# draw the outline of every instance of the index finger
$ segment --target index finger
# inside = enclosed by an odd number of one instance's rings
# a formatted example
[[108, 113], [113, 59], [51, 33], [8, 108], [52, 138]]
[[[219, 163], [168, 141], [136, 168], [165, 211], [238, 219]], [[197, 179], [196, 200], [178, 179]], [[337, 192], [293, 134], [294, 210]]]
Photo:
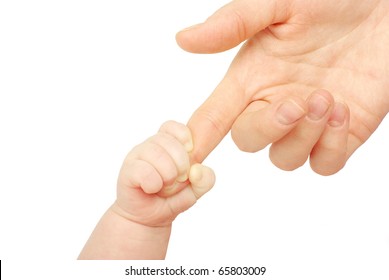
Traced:
[[248, 98], [244, 95], [244, 90], [239, 86], [239, 82], [229, 78], [225, 77], [209, 97], [193, 114], [187, 124], [192, 133], [194, 148], [191, 154], [191, 158], [192, 162], [201, 163], [209, 154], [221, 141], [230, 130], [235, 120], [246, 107], [249, 102]]

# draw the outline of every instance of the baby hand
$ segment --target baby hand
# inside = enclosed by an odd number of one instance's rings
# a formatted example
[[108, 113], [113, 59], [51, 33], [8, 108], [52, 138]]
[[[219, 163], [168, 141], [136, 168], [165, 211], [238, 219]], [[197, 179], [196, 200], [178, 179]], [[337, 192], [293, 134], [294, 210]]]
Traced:
[[212, 188], [215, 182], [214, 172], [209, 168], [200, 164], [195, 164], [191, 166], [188, 152], [193, 149], [192, 137], [189, 128], [182, 124], [172, 121], [168, 121], [162, 125], [158, 133], [134, 148], [127, 156], [120, 171], [117, 189], [117, 200], [112, 208], [120, 215], [132, 221], [148, 226], [165, 226], [170, 225], [177, 215], [191, 207], [198, 199]]

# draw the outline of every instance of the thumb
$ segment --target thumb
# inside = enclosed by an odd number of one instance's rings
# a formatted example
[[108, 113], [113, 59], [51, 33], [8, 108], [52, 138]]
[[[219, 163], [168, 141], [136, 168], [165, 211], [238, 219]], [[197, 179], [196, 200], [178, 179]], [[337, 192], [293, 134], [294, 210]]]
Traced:
[[203, 23], [192, 26], [181, 31], [177, 34], [176, 39], [179, 46], [184, 50], [195, 53], [213, 53], [225, 51], [234, 47], [272, 24], [281, 22], [286, 20], [287, 16], [287, 6], [290, 1], [284, 0], [234, 0], [217, 11]]
[[189, 174], [189, 180], [191, 183], [192, 188], [193, 192], [197, 199], [198, 199], [206, 193], [214, 186], [215, 182], [215, 175], [212, 169], [206, 166], [199, 164], [194, 164], [191, 168]]
[[167, 197], [167, 201], [172, 212], [176, 215], [185, 211], [195, 204], [198, 199], [206, 193], [214, 186], [215, 182], [215, 176], [213, 170], [210, 168], [200, 164], [195, 164], [191, 166], [189, 174], [189, 180], [192, 186], [187, 186], [182, 190], [174, 195]]
[[187, 125], [191, 131], [194, 147], [191, 153], [190, 152], [191, 161], [195, 163], [201, 163], [208, 155], [220, 142], [229, 131], [237, 118], [244, 110], [247, 106], [249, 102], [245, 96], [243, 91], [238, 82], [228, 78], [224, 78], [211, 95], [192, 115]]

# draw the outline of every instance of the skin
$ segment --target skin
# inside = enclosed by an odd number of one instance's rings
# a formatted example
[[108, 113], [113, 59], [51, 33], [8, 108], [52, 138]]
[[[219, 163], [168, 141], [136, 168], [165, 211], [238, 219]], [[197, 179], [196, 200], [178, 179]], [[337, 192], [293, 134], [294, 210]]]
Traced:
[[283, 170], [293, 170], [303, 165], [309, 157], [312, 170], [323, 175], [331, 175], [342, 169], [348, 159], [372, 134], [389, 111], [388, 75], [389, 55], [386, 49], [389, 43], [389, 2], [382, 0], [323, 1], [319, 0], [235, 0], [220, 9], [204, 22], [177, 33], [177, 42], [185, 50], [196, 53], [213, 53], [227, 50], [245, 41], [226, 74], [211, 96], [193, 114], [188, 124], [193, 134], [195, 146], [191, 156], [194, 161], [201, 162], [215, 147], [230, 130], [234, 141], [241, 150], [248, 152], [256, 152], [271, 144], [269, 155], [274, 164]]
[[[323, 1], [319, 0], [235, 0], [223, 7], [203, 23], [177, 33], [177, 42], [185, 50], [197, 53], [213, 53], [227, 50], [246, 40], [222, 81], [212, 94], [192, 116], [188, 123], [193, 135], [181, 125], [175, 129], [172, 123], [163, 126], [158, 134], [134, 149], [128, 156], [119, 175], [117, 200], [102, 218], [79, 256], [80, 259], [161, 259], [165, 257], [172, 222], [178, 214], [190, 207], [214, 185], [214, 175], [210, 169], [192, 162], [202, 162], [230, 130], [237, 146], [244, 151], [256, 152], [271, 144], [270, 157], [275, 165], [286, 170], [292, 170], [302, 165], [309, 157], [312, 169], [321, 175], [330, 175], [340, 170], [353, 152], [365, 142], [378, 126], [389, 110], [388, 75], [389, 56], [385, 48], [389, 43], [389, 2], [382, 0]], [[194, 150], [190, 140], [193, 136]]]
[[193, 148], [191, 132], [185, 125], [171, 121], [162, 125], [158, 133], [134, 148], [126, 157], [118, 177], [117, 192], [117, 198], [115, 202], [103, 216], [88, 240], [79, 256], [79, 259], [165, 259], [171, 231], [172, 223], [177, 216], [195, 204], [198, 199], [212, 188], [215, 182], [215, 175], [211, 169], [200, 164], [190, 164], [189, 151]]

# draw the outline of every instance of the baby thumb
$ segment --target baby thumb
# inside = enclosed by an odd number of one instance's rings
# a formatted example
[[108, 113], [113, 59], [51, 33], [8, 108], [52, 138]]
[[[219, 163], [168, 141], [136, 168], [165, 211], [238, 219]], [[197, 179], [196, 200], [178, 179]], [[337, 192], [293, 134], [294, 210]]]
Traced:
[[201, 164], [194, 164], [191, 168], [189, 174], [189, 180], [191, 183], [192, 188], [195, 195], [197, 199], [198, 199], [206, 193], [214, 186], [215, 182], [215, 176], [214, 171], [210, 168]]

